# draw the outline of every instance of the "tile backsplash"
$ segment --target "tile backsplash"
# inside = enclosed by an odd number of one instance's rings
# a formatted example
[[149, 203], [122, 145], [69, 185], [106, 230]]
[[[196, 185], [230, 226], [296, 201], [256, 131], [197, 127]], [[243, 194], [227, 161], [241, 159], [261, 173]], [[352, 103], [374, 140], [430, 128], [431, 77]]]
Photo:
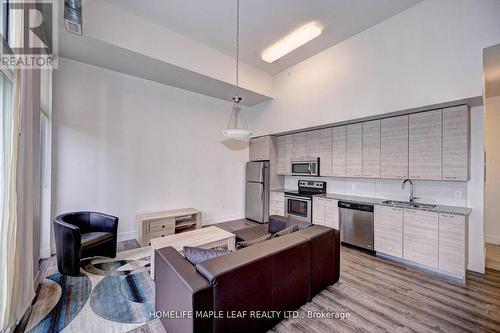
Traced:
[[[388, 199], [408, 201], [410, 192], [410, 186], [406, 183], [405, 190], [401, 189], [402, 180], [374, 179], [339, 178], [329, 177], [297, 177], [287, 176], [285, 179], [285, 188], [290, 189], [297, 189], [297, 183], [299, 179], [318, 180], [327, 181], [327, 192], [332, 193]], [[414, 195], [418, 197], [417, 202], [467, 207], [467, 182], [429, 181], [414, 180]]]

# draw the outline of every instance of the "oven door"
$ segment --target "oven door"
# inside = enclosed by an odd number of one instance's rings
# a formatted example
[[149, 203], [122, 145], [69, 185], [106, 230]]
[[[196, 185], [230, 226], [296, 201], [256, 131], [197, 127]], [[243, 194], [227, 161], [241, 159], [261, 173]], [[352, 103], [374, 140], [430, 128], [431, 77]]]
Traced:
[[285, 196], [286, 202], [286, 210], [287, 216], [292, 217], [303, 222], [312, 223], [312, 216], [311, 212], [312, 208], [312, 200], [308, 198], [291, 196]]

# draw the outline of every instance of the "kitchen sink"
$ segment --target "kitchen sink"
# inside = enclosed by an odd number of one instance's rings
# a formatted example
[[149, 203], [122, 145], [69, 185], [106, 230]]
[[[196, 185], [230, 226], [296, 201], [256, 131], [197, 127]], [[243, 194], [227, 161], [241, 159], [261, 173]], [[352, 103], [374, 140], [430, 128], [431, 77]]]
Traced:
[[416, 208], [427, 209], [431, 209], [436, 207], [437, 206], [432, 204], [416, 203], [412, 203], [404, 201], [397, 201], [391, 200], [387, 200], [382, 202], [384, 204], [395, 206], [399, 206], [409, 208]]

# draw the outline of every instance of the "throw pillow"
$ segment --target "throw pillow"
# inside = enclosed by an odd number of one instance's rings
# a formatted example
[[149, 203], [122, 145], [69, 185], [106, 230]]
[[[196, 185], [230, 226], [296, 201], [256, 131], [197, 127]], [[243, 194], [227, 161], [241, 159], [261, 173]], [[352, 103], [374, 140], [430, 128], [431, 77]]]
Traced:
[[228, 253], [231, 251], [225, 250], [206, 249], [202, 248], [184, 246], [183, 250], [185, 258], [192, 264], [195, 266], [199, 263], [209, 259], [223, 255]]
[[282, 230], [274, 234], [274, 237], [278, 237], [293, 233], [294, 232], [299, 230], [299, 226], [296, 224], [293, 225]]
[[255, 239], [247, 241], [241, 241], [237, 243], [237, 249], [239, 249], [247, 247], [253, 245], [263, 242], [272, 238], [272, 235], [270, 234], [266, 234], [268, 235], [265, 235]]

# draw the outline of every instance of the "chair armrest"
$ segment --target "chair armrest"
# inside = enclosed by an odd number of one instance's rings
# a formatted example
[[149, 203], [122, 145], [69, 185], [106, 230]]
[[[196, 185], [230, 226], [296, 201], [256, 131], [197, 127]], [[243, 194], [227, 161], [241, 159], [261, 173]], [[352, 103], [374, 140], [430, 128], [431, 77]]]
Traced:
[[72, 272], [73, 276], [78, 274], [77, 266], [79, 268], [81, 241], [81, 237], [80, 228], [74, 225], [61, 221], [56, 218], [54, 221], [54, 231], [58, 264], [59, 270], [63, 272]]
[[96, 212], [90, 212], [90, 232], [108, 232], [113, 233], [116, 237], [117, 231], [119, 219], [118, 217]]

